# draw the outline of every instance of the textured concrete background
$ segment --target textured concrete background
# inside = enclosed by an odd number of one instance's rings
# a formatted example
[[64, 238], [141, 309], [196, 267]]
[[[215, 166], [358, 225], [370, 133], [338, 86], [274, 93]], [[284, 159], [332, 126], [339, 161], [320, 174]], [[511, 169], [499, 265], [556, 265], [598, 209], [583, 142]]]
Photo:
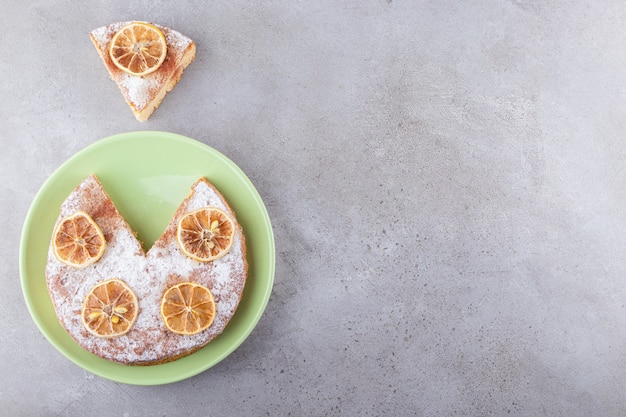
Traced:
[[[19, 1], [4, 5], [0, 20], [0, 110], [2, 150], [0, 154], [0, 277], [0, 369], [0, 406], [3, 415], [218, 416], [626, 416], [626, 142], [626, 3], [620, 0], [580, 1], [483, 0], [239, 1], [150, 1], [131, 2]], [[54, 170], [77, 151], [107, 135], [142, 129], [171, 131], [198, 139], [228, 155], [248, 174], [265, 201], [274, 226], [277, 249], [276, 284], [266, 312], [249, 338], [227, 359], [198, 376], [176, 384], [154, 387], [125, 386], [92, 375], [65, 359], [44, 338], [28, 314], [19, 285], [18, 246], [23, 219], [37, 190]], [[197, 58], [148, 123], [137, 123], [103, 68], [87, 33], [102, 24], [128, 19], [150, 20], [178, 29], [198, 42]]]

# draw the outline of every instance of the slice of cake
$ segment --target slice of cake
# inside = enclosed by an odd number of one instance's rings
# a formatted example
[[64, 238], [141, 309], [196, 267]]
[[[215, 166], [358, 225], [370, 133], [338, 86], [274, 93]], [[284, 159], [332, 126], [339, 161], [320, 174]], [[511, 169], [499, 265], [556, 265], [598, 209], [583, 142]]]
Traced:
[[[171, 91], [181, 78], [183, 71], [195, 58], [196, 48], [195, 44], [191, 39], [172, 29], [156, 24], [141, 22], [118, 22], [101, 27], [90, 32], [90, 37], [111, 77], [115, 81], [138, 121], [147, 120], [169, 91]], [[138, 65], [148, 65], [149, 72], [137, 71], [132, 68]], [[115, 52], [124, 47], [128, 47], [128, 53], [117, 57]], [[153, 52], [146, 45], [154, 40], [156, 44], [157, 52]], [[158, 49], [160, 40], [166, 47]], [[131, 34], [120, 33], [122, 31], [127, 31]], [[129, 58], [125, 63], [124, 58]]]
[[[242, 297], [248, 270], [244, 235], [232, 209], [216, 188], [202, 177], [192, 185], [190, 194], [183, 200], [163, 233], [146, 253], [132, 229], [119, 212], [96, 176], [92, 174], [73, 190], [61, 206], [51, 242], [46, 269], [47, 286], [59, 321], [80, 346], [105, 359], [131, 365], [150, 365], [174, 360], [194, 352], [221, 334], [235, 313]], [[76, 247], [104, 246], [104, 251], [96, 261], [83, 262], [78, 268], [63, 258], [77, 251], [55, 251], [56, 246], [69, 244], [72, 234], [81, 237], [73, 240]], [[208, 261], [200, 261], [188, 256], [181, 247], [180, 238], [193, 245], [194, 238], [187, 235], [197, 228], [197, 245], [219, 253]], [[209, 213], [215, 212], [228, 218], [228, 225], [212, 217], [204, 218], [203, 210]], [[79, 227], [88, 230], [99, 229], [100, 233], [92, 233], [96, 238], [87, 240]], [[189, 226], [182, 225], [190, 216], [194, 219]], [[230, 239], [228, 243], [220, 243], [220, 239]], [[58, 230], [65, 230], [60, 239]], [[84, 223], [81, 227], [76, 218]], [[99, 237], [104, 236], [104, 244]]]

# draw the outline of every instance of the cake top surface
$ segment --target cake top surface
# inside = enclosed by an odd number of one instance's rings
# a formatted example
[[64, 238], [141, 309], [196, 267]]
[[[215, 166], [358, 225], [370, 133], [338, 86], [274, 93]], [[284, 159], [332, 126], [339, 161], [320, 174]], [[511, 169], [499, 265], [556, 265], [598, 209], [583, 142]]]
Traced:
[[[156, 361], [176, 356], [204, 345], [221, 333], [233, 315], [240, 301], [247, 274], [246, 250], [243, 234], [239, 226], [236, 232], [233, 246], [227, 255], [212, 262], [198, 262], [188, 258], [181, 252], [176, 239], [177, 219], [186, 212], [207, 206], [215, 206], [231, 214], [234, 220], [234, 213], [216, 189], [205, 179], [198, 180], [192, 187], [190, 195], [184, 200], [161, 236], [146, 253], [133, 231], [117, 210], [96, 177], [92, 175], [85, 180], [72, 192], [61, 206], [59, 220], [79, 210], [87, 212], [100, 226], [106, 238], [107, 246], [101, 260], [83, 269], [76, 269], [61, 263], [53, 255], [50, 248], [46, 270], [48, 288], [60, 322], [77, 342], [86, 349], [102, 357], [124, 363], [140, 363]], [[90, 289], [99, 282], [112, 278], [122, 279], [134, 291], [139, 300], [139, 315], [133, 327], [126, 335], [111, 339], [97, 338], [87, 332], [80, 318], [83, 300]], [[166, 330], [161, 320], [159, 308], [162, 295], [172, 285], [188, 281], [197, 282], [209, 288], [214, 295], [216, 306], [216, 314], [213, 324], [204, 332], [194, 335], [177, 335]]]
[[91, 38], [95, 45], [111, 76], [119, 85], [128, 102], [134, 107], [136, 111], [140, 111], [147, 106], [160, 90], [166, 84], [188, 50], [194, 50], [195, 44], [190, 38], [170, 28], [158, 24], [150, 23], [162, 31], [165, 37], [168, 48], [166, 59], [156, 71], [140, 77], [134, 76], [119, 69], [112, 61], [109, 55], [109, 45], [114, 34], [131, 21], [111, 23], [90, 31]]

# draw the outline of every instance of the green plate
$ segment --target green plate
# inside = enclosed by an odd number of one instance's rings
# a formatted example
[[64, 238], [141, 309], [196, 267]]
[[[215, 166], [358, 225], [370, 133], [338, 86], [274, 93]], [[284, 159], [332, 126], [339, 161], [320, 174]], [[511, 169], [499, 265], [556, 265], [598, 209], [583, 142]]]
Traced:
[[[208, 369], [229, 355], [246, 339], [258, 322], [267, 304], [273, 286], [275, 262], [274, 238], [268, 214], [261, 198], [248, 177], [227, 157], [205, 144], [183, 136], [164, 132], [145, 131], [120, 134], [103, 139], [87, 147], [70, 158], [49, 177], [37, 194], [28, 212], [22, 232], [20, 248], [20, 270], [22, 290], [30, 313], [43, 334], [66, 357], [89, 372], [118, 382], [141, 385], [155, 385], [176, 382], [198, 374]], [[165, 228], [180, 203], [189, 194], [191, 185], [203, 175], [218, 188], [233, 208], [243, 228], [246, 239], [249, 273], [242, 299], [236, 313], [222, 334], [196, 353], [173, 362], [150, 366], [126, 366], [102, 359], [86, 351], [75, 342], [58, 322], [46, 287], [45, 268], [50, 238], [61, 204], [72, 190], [91, 173], [96, 174], [123, 216], [135, 230], [147, 250], [155, 242]]]

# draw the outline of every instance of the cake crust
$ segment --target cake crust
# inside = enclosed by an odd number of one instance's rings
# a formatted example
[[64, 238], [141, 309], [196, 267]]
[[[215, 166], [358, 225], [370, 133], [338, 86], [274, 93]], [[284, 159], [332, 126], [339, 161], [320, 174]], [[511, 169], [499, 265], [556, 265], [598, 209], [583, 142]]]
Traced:
[[[100, 261], [83, 269], [77, 269], [59, 262], [53, 254], [51, 244], [46, 267], [46, 279], [48, 288], [59, 322], [81, 347], [102, 358], [130, 365], [150, 365], [171, 361], [190, 354], [207, 344], [221, 333], [235, 313], [242, 296], [247, 276], [247, 269], [245, 237], [232, 209], [217, 189], [204, 178], [200, 178], [192, 185], [190, 194], [183, 200], [163, 233], [146, 253], [134, 232], [118, 211], [97, 177], [91, 175], [73, 190], [61, 206], [57, 223], [64, 217], [78, 210], [87, 212], [101, 228], [107, 243], [107, 247]], [[123, 336], [109, 339], [93, 336], [84, 327], [81, 320], [81, 311], [83, 299], [90, 289], [99, 282], [112, 278], [119, 278], [128, 284], [138, 297], [139, 315], [132, 329]], [[207, 206], [216, 206], [229, 213], [236, 222], [234, 245], [226, 256], [211, 262], [198, 262], [186, 257], [181, 251], [176, 240], [176, 229], [178, 220], [184, 213]], [[178, 335], [167, 330], [161, 319], [159, 310], [161, 297], [168, 288], [176, 284], [189, 281], [201, 284], [210, 289], [215, 299], [216, 313], [213, 324], [206, 330], [195, 335]]]

